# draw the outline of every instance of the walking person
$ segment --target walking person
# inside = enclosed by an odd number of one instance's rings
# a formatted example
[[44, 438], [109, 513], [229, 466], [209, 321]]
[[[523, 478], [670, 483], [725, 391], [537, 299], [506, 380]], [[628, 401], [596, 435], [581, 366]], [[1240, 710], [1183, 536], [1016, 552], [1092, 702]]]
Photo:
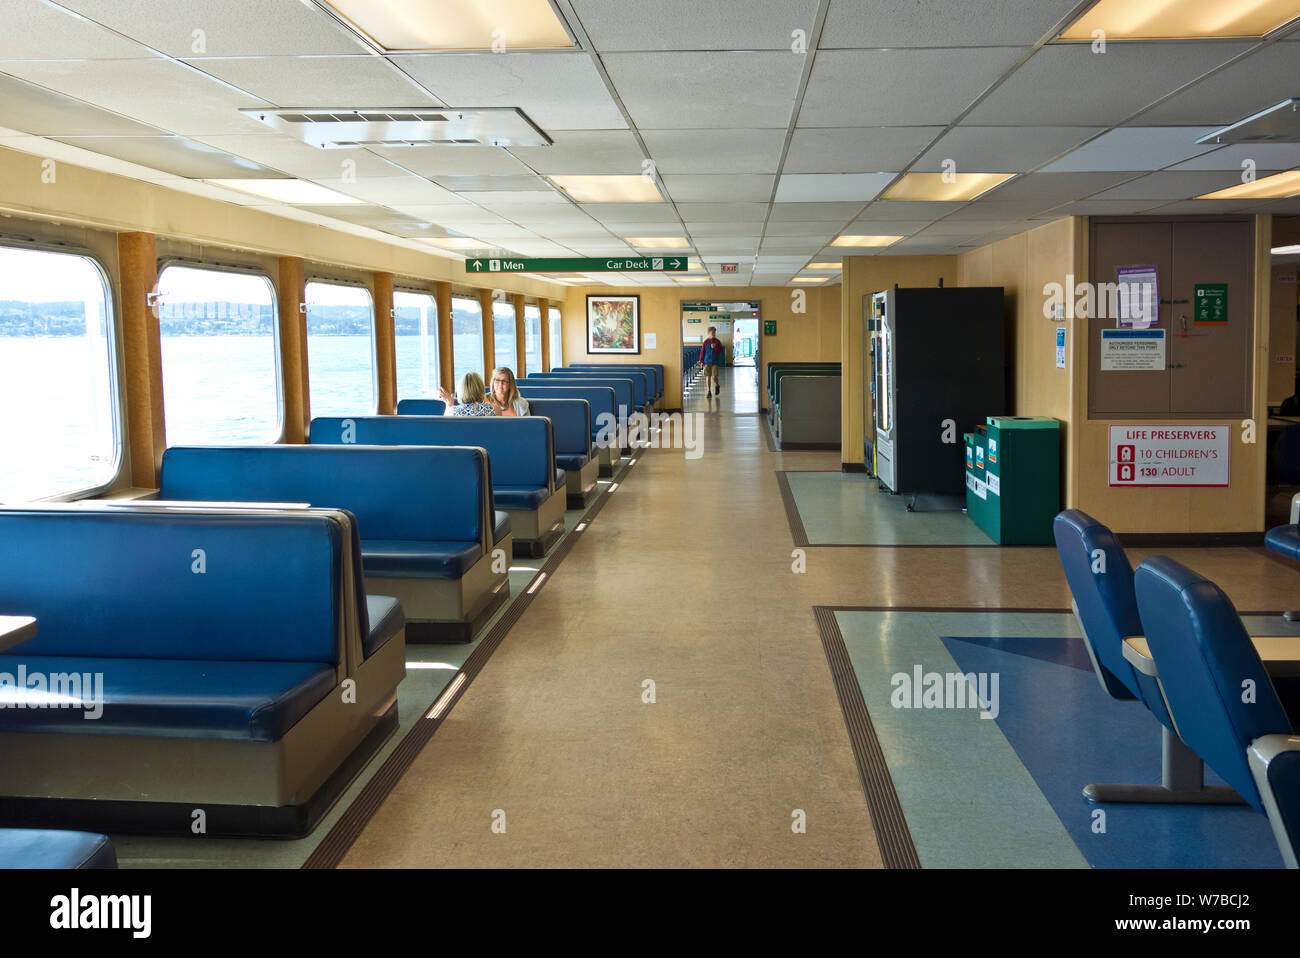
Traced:
[[476, 417], [493, 416], [498, 414], [495, 406], [487, 400], [485, 388], [482, 377], [476, 371], [469, 371], [460, 379], [454, 397], [448, 390], [440, 385], [437, 390], [439, 397], [445, 404], [444, 416], [472, 416]]
[[716, 336], [716, 327], [710, 326], [708, 330], [708, 336], [701, 345], [701, 358], [704, 368], [706, 380], [706, 396], [714, 396], [720, 392], [719, 379], [719, 367], [725, 362], [725, 348], [720, 340]]
[[505, 367], [498, 367], [492, 370], [491, 392], [487, 400], [495, 407], [499, 416], [526, 416], [530, 414], [528, 401], [521, 396], [517, 388], [517, 382], [512, 369]]

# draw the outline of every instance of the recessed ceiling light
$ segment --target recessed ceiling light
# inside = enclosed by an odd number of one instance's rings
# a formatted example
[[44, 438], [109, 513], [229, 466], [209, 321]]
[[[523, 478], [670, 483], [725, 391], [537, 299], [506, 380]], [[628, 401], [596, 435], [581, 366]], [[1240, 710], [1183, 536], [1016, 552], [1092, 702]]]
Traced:
[[664, 201], [653, 179], [636, 174], [624, 175], [560, 175], [547, 177], [557, 186], [579, 203], [660, 203]]
[[683, 237], [624, 237], [623, 240], [631, 246], [638, 249], [679, 249], [690, 248], [687, 240]]
[[842, 264], [837, 262], [816, 262], [814, 263], [809, 263], [806, 268], [809, 269], [825, 269], [842, 270]]
[[1295, 0], [1101, 0], [1061, 35], [1064, 40], [1094, 40], [1096, 31], [1103, 31], [1107, 39], [1165, 39], [1263, 37], [1300, 16], [1300, 3]]
[[675, 281], [682, 283], [704, 283], [712, 281], [710, 277], [688, 277], [674, 276]]
[[829, 277], [810, 277], [802, 276], [793, 278], [791, 282], [798, 283], [823, 283], [827, 281]]
[[887, 247], [903, 239], [903, 236], [878, 236], [847, 235], [838, 237], [831, 242], [830, 246], [841, 247], [863, 247], [870, 248]]
[[952, 202], [973, 200], [1015, 176], [1015, 173], [908, 173], [881, 197], [889, 200], [934, 202], [945, 201]]
[[1284, 198], [1300, 195], [1300, 170], [1291, 170], [1251, 182], [1238, 185], [1196, 197], [1196, 199], [1271, 199]]
[[1300, 245], [1289, 245], [1291, 246], [1276, 247], [1271, 249], [1271, 255], [1291, 255], [1300, 254]]
[[510, 50], [568, 48], [574, 45], [547, 0], [494, 0], [490, 5], [478, 0], [442, 0], [434, 4], [426, 0], [324, 0], [331, 7], [355, 28], [387, 51], [484, 50], [502, 52]]
[[340, 205], [363, 204], [363, 200], [340, 193], [303, 180], [291, 179], [209, 179], [204, 181], [210, 184], [236, 190], [279, 202], [294, 205]]

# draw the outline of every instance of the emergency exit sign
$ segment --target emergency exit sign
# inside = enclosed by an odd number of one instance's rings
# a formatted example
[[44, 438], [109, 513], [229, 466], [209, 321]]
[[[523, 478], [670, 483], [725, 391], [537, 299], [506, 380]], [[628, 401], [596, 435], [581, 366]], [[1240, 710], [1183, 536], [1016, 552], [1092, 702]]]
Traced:
[[721, 263], [721, 273], [738, 273], [738, 263]]

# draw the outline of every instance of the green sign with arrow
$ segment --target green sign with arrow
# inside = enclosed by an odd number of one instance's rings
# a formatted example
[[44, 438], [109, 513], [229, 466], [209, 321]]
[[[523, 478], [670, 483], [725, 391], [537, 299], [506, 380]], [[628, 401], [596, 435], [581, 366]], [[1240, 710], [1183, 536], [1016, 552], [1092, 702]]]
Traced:
[[465, 260], [465, 269], [468, 274], [485, 273], [550, 273], [593, 272], [686, 271], [689, 265], [687, 256], [671, 257], [552, 258], [522, 259], [481, 257]]

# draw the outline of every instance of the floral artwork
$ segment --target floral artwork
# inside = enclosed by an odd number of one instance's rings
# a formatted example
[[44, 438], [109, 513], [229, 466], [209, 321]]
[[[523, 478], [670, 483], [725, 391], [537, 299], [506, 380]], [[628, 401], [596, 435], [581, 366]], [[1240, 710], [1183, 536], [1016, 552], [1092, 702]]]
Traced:
[[639, 295], [587, 295], [587, 353], [612, 353], [639, 354]]

